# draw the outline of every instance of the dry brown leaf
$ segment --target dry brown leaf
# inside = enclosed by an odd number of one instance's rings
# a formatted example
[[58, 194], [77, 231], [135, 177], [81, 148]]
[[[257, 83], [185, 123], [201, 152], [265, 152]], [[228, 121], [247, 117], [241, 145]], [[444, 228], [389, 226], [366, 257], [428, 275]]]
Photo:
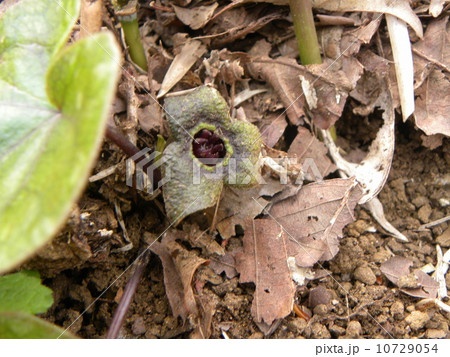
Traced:
[[[217, 215], [217, 229], [223, 238], [227, 239], [236, 234], [235, 227], [237, 225], [241, 225], [243, 229], [246, 229], [246, 224], [248, 220], [253, 218], [260, 214], [264, 207], [267, 205], [268, 201], [261, 197], [260, 193], [261, 187], [257, 186], [249, 189], [239, 189], [227, 187], [225, 188], [223, 197], [219, 204]], [[257, 197], [257, 202], [251, 198], [253, 197]]]
[[[422, 82], [423, 80], [433, 68], [447, 69], [449, 72], [450, 64], [450, 48], [449, 44], [450, 40], [450, 29], [447, 29], [447, 25], [449, 17], [447, 16], [439, 19], [431, 21], [428, 26], [423, 39], [413, 45], [414, 59], [415, 77], [418, 87]], [[424, 77], [422, 74], [424, 71]]]
[[184, 321], [191, 315], [199, 317], [200, 314], [191, 284], [193, 279], [193, 275], [200, 265], [204, 264], [208, 261], [197, 256], [194, 252], [188, 251], [175, 241], [179, 234], [184, 235], [184, 232], [180, 232], [173, 230], [169, 230], [164, 236], [161, 243], [154, 241], [150, 246], [151, 251], [158, 255], [162, 262], [164, 274], [164, 282], [168, 299], [174, 316], [180, 316]]
[[384, 84], [382, 79], [389, 73], [389, 61], [373, 53], [371, 50], [365, 49], [358, 54], [358, 59], [364, 68], [364, 72], [360, 79], [357, 83], [355, 89], [350, 94], [350, 96], [362, 104], [361, 105], [353, 108], [354, 113], [361, 116], [366, 116], [372, 113], [377, 105], [377, 101], [382, 91], [385, 90]]
[[353, 211], [361, 196], [361, 191], [353, 179], [335, 179], [304, 185], [297, 195], [274, 204], [270, 210], [270, 215], [281, 225], [288, 235], [287, 252], [289, 257], [295, 257], [297, 265], [304, 267], [310, 267], [318, 261], [330, 260], [336, 255], [339, 249], [339, 240], [342, 236], [342, 230], [346, 225], [354, 220]]
[[434, 17], [436, 17], [440, 15], [443, 9], [444, 4], [445, 0], [431, 0], [430, 3], [429, 9], [429, 13]]
[[424, 39], [416, 43], [413, 48], [415, 54], [414, 58], [416, 86], [420, 86], [416, 91], [416, 109], [415, 113], [416, 125], [428, 135], [439, 134], [450, 136], [450, 123], [448, 116], [450, 105], [448, 101], [450, 94], [450, 30], [447, 25], [449, 17], [447, 16], [441, 19], [432, 21], [427, 28]]
[[265, 40], [259, 40], [252, 48], [249, 53], [254, 59], [246, 66], [254, 79], [262, 78], [270, 83], [277, 93], [286, 110], [290, 122], [296, 125], [303, 124], [304, 107], [307, 103], [315, 124], [322, 128], [330, 128], [340, 116], [344, 107], [348, 93], [353, 87], [343, 71], [335, 69], [335, 66], [329, 66], [328, 64], [303, 66], [297, 64], [295, 60], [291, 58], [278, 57], [275, 61], [268, 57], [271, 47]]
[[137, 108], [137, 115], [139, 124], [142, 130], [148, 133], [153, 131], [159, 133], [163, 125], [162, 118], [161, 110], [161, 106], [157, 103], [153, 102], [142, 108]]
[[249, 227], [246, 231], [243, 240], [243, 252], [236, 255], [236, 267], [240, 274], [240, 280], [242, 283], [249, 282], [255, 283], [255, 291], [251, 311], [255, 321], [259, 323], [263, 322], [268, 325], [272, 324], [275, 320], [283, 318], [289, 314], [292, 310], [295, 289], [290, 276], [289, 268], [287, 264], [287, 256], [286, 246], [288, 237], [277, 223], [271, 219], [263, 219], [259, 220], [252, 220], [246, 225]]
[[258, 126], [260, 130], [262, 137], [263, 141], [267, 146], [272, 147], [276, 145], [279, 140], [282, 136], [287, 126], [287, 122], [284, 113], [280, 115], [276, 113], [271, 113], [261, 118], [260, 122]]
[[380, 269], [390, 281], [399, 287], [401, 291], [411, 296], [423, 298], [436, 298], [439, 286], [438, 282], [422, 271], [416, 268], [413, 273], [410, 273], [410, 268], [413, 264], [411, 260], [400, 256], [393, 256], [385, 262], [381, 264]]
[[417, 97], [416, 102], [416, 112], [415, 110], [416, 125], [428, 135], [439, 134], [450, 136], [450, 119], [449, 121], [450, 105], [449, 99], [450, 97], [450, 73], [445, 74], [439, 70], [433, 70], [422, 85], [416, 92]]
[[201, 43], [203, 42], [196, 40], [188, 40], [183, 46], [180, 52], [176, 55], [169, 68], [167, 72], [161, 85], [161, 88], [157, 96], [158, 99], [163, 96], [174, 86], [179, 82], [188, 71], [195, 62], [203, 55], [206, 50], [206, 46]]
[[174, 9], [176, 15], [181, 22], [190, 27], [194, 30], [198, 30], [208, 23], [219, 3], [214, 3], [207, 6], [200, 6], [192, 8], [185, 8], [174, 5], [171, 5]]
[[211, 257], [210, 260], [211, 261], [209, 266], [212, 268], [215, 273], [219, 275], [223, 272], [225, 272], [226, 276], [230, 279], [234, 278], [238, 274], [236, 270], [235, 256], [237, 251], [227, 252], [224, 256]]
[[[303, 168], [304, 174], [310, 174], [308, 170], [313, 168], [309, 167], [306, 167], [305, 164], [309, 165], [314, 164], [319, 171], [321, 176], [324, 177], [330, 173], [335, 171], [336, 167], [327, 155], [328, 151], [324, 144], [311, 134], [309, 130], [303, 127], [298, 127], [298, 133], [291, 145], [287, 153], [291, 155], [296, 155]], [[306, 161], [307, 160], [312, 160], [312, 162]], [[315, 181], [310, 179], [308, 180]]]
[[216, 242], [212, 235], [205, 231], [200, 230], [197, 224], [188, 225], [186, 222], [183, 226], [183, 231], [188, 233], [182, 238], [189, 242], [192, 247], [201, 248], [203, 253], [207, 256], [214, 254], [222, 256], [225, 254], [225, 250], [221, 245]]

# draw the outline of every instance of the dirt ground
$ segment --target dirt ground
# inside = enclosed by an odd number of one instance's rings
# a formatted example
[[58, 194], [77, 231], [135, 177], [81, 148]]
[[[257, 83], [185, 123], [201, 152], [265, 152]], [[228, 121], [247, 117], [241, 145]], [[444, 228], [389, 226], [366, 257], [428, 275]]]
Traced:
[[[442, 207], [438, 199], [445, 197], [448, 184], [449, 146], [444, 145], [433, 151], [420, 146], [420, 134], [411, 124], [398, 122], [396, 152], [389, 180], [380, 195], [388, 219], [411, 240], [406, 244], [386, 235], [363, 208], [357, 208], [357, 220], [346, 227], [338, 255], [329, 262], [323, 263], [323, 267], [331, 271], [332, 275], [322, 279], [310, 281], [307, 285], [299, 288], [296, 297], [296, 304], [307, 307], [310, 290], [320, 286], [332, 292], [331, 305], [320, 304], [309, 310], [312, 316], [308, 322], [294, 313], [282, 320], [270, 338], [411, 338], [415, 337], [448, 338], [450, 315], [433, 306], [415, 308], [420, 299], [405, 295], [384, 277], [379, 267], [392, 253], [412, 259], [416, 268], [436, 261], [436, 243], [446, 250], [450, 245], [447, 222], [426, 231], [416, 231], [421, 224], [449, 215], [449, 207]], [[72, 217], [62, 234], [34, 260], [27, 267], [39, 269], [44, 279], [44, 283], [54, 291], [55, 304], [43, 317], [85, 338], [101, 338], [105, 336], [114, 311], [132, 269], [114, 281], [137, 256], [140, 235], [145, 231], [158, 232], [164, 229], [158, 208], [154, 204], [139, 197], [119, 183], [111, 187], [94, 183], [89, 185], [75, 212], [88, 217], [87, 223], [78, 222]], [[173, 338], [188, 337], [192, 327], [173, 317], [165, 294], [162, 267], [158, 258], [153, 255], [138, 289], [121, 332], [122, 338]], [[212, 338], [222, 338], [224, 333], [231, 338], [264, 338], [263, 334], [254, 323], [250, 311], [254, 284], [240, 284], [237, 277], [230, 279], [216, 274], [208, 267], [202, 267], [196, 274], [206, 281], [201, 292], [217, 304], [212, 323]], [[116, 251], [127, 244], [120, 238], [121, 231], [115, 218], [111, 201], [119, 201], [130, 239], [136, 247], [126, 252]], [[338, 125], [338, 132], [344, 138], [358, 128], [358, 122], [350, 122]], [[106, 143], [96, 170], [108, 165], [108, 161], [115, 159], [114, 155], [107, 157], [110, 144]], [[99, 239], [98, 227], [106, 227], [113, 232]], [[364, 146], [369, 141], [370, 129], [365, 137], [361, 137], [361, 142], [352, 145]], [[84, 236], [85, 242], [72, 242], [75, 236]], [[228, 245], [242, 244], [237, 236]], [[111, 286], [92, 306], [91, 304], [110, 284]], [[450, 288], [450, 280], [447, 274], [447, 287]], [[87, 256], [91, 256], [87, 262], [81, 262]], [[72, 265], [80, 265], [75, 268], [65, 268]]]
[[[265, 336], [254, 322], [251, 313], [254, 284], [239, 284], [239, 276], [229, 279], [224, 274], [218, 275], [208, 266], [201, 266], [194, 275], [195, 291], [214, 306], [210, 338], [449, 338], [450, 315], [432, 305], [416, 306], [420, 299], [406, 295], [390, 282], [380, 270], [380, 264], [394, 254], [412, 259], [415, 269], [430, 263], [436, 264], [436, 244], [446, 251], [450, 246], [448, 221], [423, 232], [418, 230], [420, 225], [448, 216], [450, 212], [448, 201], [450, 150], [448, 139], [444, 139], [443, 145], [431, 150], [422, 146], [421, 133], [410, 121], [403, 123], [397, 118], [395, 155], [389, 178], [379, 197], [384, 207], [387, 219], [410, 240], [405, 243], [387, 235], [364, 208], [357, 206], [355, 221], [347, 226], [336, 257], [315, 267], [327, 269], [332, 275], [310, 281], [297, 289], [295, 305], [305, 311], [306, 319], [294, 312], [277, 323], [276, 328]], [[155, 198], [126, 186], [125, 180], [125, 155], [113, 144], [105, 141], [93, 174], [117, 165], [111, 175], [88, 184], [61, 233], [24, 267], [40, 271], [45, 284], [53, 290], [55, 303], [43, 317], [84, 338], [104, 338], [133, 268], [127, 269], [146, 245], [143, 233], [161, 234], [168, 225], [161, 196]], [[173, 317], [165, 291], [162, 263], [156, 255], [152, 255], [120, 333], [121, 338], [189, 338], [196, 322]], [[339, 145], [347, 152], [357, 149], [367, 149], [382, 122], [381, 113], [375, 112], [369, 119], [352, 115], [352, 103], [350, 99], [343, 116], [336, 124]], [[272, 35], [273, 30], [284, 32], [286, 26], [275, 27], [270, 24], [257, 33], [228, 45], [234, 51], [247, 51], [261, 37], [275, 42], [283, 40], [283, 36]], [[140, 148], [154, 145], [157, 131], [164, 131], [155, 125], [150, 131], [139, 130], [137, 144]], [[177, 28], [158, 26], [152, 28], [151, 36], [169, 43]], [[286, 150], [298, 131], [292, 123], [285, 127], [278, 149]], [[279, 110], [284, 106], [264, 101], [266, 94], [259, 94], [249, 101], [263, 112], [270, 107]], [[189, 71], [180, 88], [201, 84], [203, 80]], [[324, 305], [312, 296], [319, 286], [330, 296]], [[235, 236], [226, 243], [227, 249], [242, 246], [242, 236]], [[158, 65], [168, 70], [167, 58], [163, 58]], [[219, 235], [212, 237], [220, 244], [224, 243]], [[271, 88], [268, 83], [258, 83], [263, 87]], [[450, 273], [446, 285], [450, 290]], [[250, 11], [261, 5], [251, 5]]]

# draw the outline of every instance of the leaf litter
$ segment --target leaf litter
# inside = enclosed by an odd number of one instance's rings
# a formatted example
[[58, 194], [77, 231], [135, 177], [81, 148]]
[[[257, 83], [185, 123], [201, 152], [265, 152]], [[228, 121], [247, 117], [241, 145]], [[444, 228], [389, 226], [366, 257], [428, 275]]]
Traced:
[[[318, 276], [326, 281], [327, 277], [319, 274], [318, 265], [325, 261], [332, 263], [341, 248], [340, 241], [349, 232], [345, 226], [355, 220], [355, 208], [360, 200], [374, 201], [387, 180], [393, 158], [395, 110], [399, 105], [397, 83], [389, 70], [393, 65], [389, 60], [390, 47], [380, 17], [370, 12], [389, 13], [400, 18], [413, 28], [417, 36], [413, 45], [416, 90], [416, 123], [427, 134], [448, 134], [442, 121], [446, 106], [443, 102], [427, 112], [426, 97], [433, 104], [438, 90], [445, 91], [448, 72], [448, 59], [435, 40], [432, 47], [425, 44], [433, 37], [446, 38], [446, 19], [431, 20], [423, 40], [418, 40], [422, 35], [422, 25], [407, 1], [380, 2], [342, 1], [337, 3], [313, 1], [315, 8], [334, 12], [351, 11], [369, 11], [357, 16], [356, 26], [336, 25], [322, 28], [320, 32], [325, 59], [323, 65], [301, 66], [293, 56], [279, 55], [279, 45], [289, 37], [282, 33], [289, 21], [286, 12], [269, 4], [257, 5], [263, 16], [243, 4], [249, 1], [236, 1], [227, 7], [216, 2], [202, 3], [177, 2], [170, 16], [172, 23], [165, 27], [148, 20], [145, 25], [153, 34], [145, 38], [150, 44], [150, 64], [149, 87], [161, 98], [170, 91], [191, 88], [204, 83], [212, 83], [235, 109], [230, 112], [234, 119], [245, 119], [258, 126], [267, 146], [263, 151], [266, 162], [263, 171], [266, 184], [247, 190], [235, 189], [224, 191], [215, 213], [214, 206], [204, 213], [189, 217], [180, 230], [170, 229], [161, 241], [152, 244], [151, 249], [161, 260], [164, 272], [164, 284], [173, 315], [181, 317], [185, 325], [191, 324], [192, 337], [207, 337], [213, 333], [214, 313], [223, 308], [216, 298], [209, 295], [208, 284], [231, 284], [238, 279], [244, 287], [251, 281], [255, 286], [251, 311], [254, 322], [267, 334], [289, 318], [295, 303], [308, 296], [311, 309], [319, 305], [327, 305], [337, 313], [341, 303], [320, 286], [305, 295], [305, 286]], [[365, 160], [359, 164], [350, 165], [337, 158], [342, 149], [332, 147], [332, 140], [325, 135], [324, 142], [316, 129], [327, 129], [343, 120], [343, 113], [349, 109], [364, 118], [381, 108], [384, 120]], [[434, 299], [435, 284], [428, 280], [429, 276], [419, 270], [412, 273], [394, 272], [405, 290]], [[138, 90], [139, 125], [149, 135], [144, 138], [151, 142], [152, 135], [164, 129], [160, 114], [149, 108], [151, 101], [142, 100], [142, 92]], [[184, 34], [173, 40], [175, 47], [171, 48], [170, 26]], [[233, 310], [233, 289], [220, 296], [230, 302], [229, 309]], [[294, 166], [278, 160], [293, 156], [298, 161]], [[281, 32], [281, 36], [267, 37], [267, 28]], [[215, 217], [217, 232], [208, 232], [208, 226]], [[309, 326], [303, 334], [313, 337], [319, 335]], [[309, 159], [317, 164], [319, 176], [307, 164]], [[337, 169], [344, 179], [327, 179]], [[221, 278], [206, 278], [208, 268]], [[286, 186], [278, 182], [285, 172], [288, 178]], [[428, 124], [423, 124], [421, 108], [426, 112]], [[164, 10], [154, 10], [158, 18], [164, 18]], [[265, 1], [278, 5], [286, 5], [287, 1]], [[246, 42], [250, 33], [258, 40]], [[418, 279], [415, 283], [409, 281], [411, 274]], [[336, 337], [340, 331], [329, 328]], [[300, 175], [306, 182], [295, 182]], [[320, 176], [326, 180], [312, 183]], [[184, 25], [174, 22], [175, 15]]]

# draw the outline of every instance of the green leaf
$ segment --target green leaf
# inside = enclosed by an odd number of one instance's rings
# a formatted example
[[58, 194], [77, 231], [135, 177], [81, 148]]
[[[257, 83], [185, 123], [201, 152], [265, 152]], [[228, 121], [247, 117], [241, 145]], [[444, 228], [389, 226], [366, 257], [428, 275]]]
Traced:
[[0, 130], [0, 247], [0, 272], [10, 269], [30, 256], [56, 233], [68, 214], [72, 203], [82, 191], [99, 148], [109, 107], [114, 95], [118, 74], [120, 51], [112, 35], [107, 33], [100, 33], [61, 49], [79, 14], [79, 1], [71, 0], [60, 1], [61, 6], [51, 0], [25, 0], [8, 9], [0, 21]]
[[75, 336], [52, 324], [42, 319], [27, 313], [14, 311], [15, 312], [0, 312], [0, 339], [41, 339], [72, 338], [76, 338]]
[[20, 272], [0, 277], [0, 312], [7, 311], [20, 311], [27, 312], [32, 314], [43, 313], [47, 311], [53, 303], [52, 290], [47, 287], [42, 285], [39, 273], [35, 271], [22, 271]]

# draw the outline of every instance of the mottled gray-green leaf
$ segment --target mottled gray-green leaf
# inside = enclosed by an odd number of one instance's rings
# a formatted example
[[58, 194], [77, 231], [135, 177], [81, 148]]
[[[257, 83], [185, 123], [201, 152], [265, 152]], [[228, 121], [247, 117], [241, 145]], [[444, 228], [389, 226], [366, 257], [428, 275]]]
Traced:
[[[212, 206], [216, 204], [224, 184], [237, 187], [246, 187], [255, 185], [258, 181], [260, 164], [259, 160], [261, 143], [260, 134], [256, 126], [246, 122], [238, 121], [232, 121], [229, 116], [227, 104], [218, 91], [208, 86], [202, 86], [176, 96], [168, 97], [164, 102], [170, 129], [174, 140], [164, 151], [162, 161], [164, 176], [163, 192], [167, 214], [171, 221], [177, 223], [190, 214]], [[202, 129], [207, 129], [216, 133], [221, 137], [225, 145], [226, 151], [225, 157], [216, 166], [208, 166], [198, 160], [194, 155], [192, 148], [194, 137]]]
[[[197, 160], [192, 160], [189, 152], [182, 143], [174, 142], [167, 147], [164, 152], [164, 175], [167, 180], [164, 186], [163, 193], [166, 211], [170, 221], [177, 223], [187, 216], [195, 212], [205, 209], [214, 205], [217, 201], [220, 195], [223, 185], [223, 180], [222, 176], [216, 177], [217, 173], [206, 172], [199, 164]], [[194, 165], [201, 174], [194, 176]], [[195, 181], [198, 177], [199, 181]]]

